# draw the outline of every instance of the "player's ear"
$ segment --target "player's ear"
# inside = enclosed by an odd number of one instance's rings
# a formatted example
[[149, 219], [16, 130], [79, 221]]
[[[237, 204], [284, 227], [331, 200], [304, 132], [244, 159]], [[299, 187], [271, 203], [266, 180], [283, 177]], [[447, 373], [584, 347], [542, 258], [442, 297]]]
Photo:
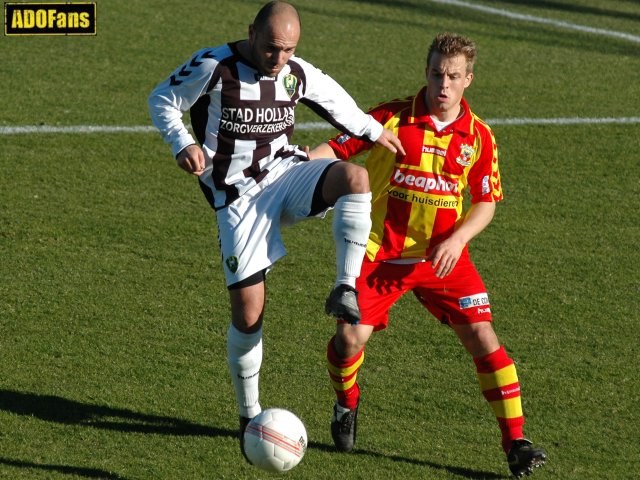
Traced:
[[471, 84], [474, 77], [474, 76], [473, 72], [469, 72], [471, 73], [468, 73], [465, 79], [465, 88], [469, 87]]

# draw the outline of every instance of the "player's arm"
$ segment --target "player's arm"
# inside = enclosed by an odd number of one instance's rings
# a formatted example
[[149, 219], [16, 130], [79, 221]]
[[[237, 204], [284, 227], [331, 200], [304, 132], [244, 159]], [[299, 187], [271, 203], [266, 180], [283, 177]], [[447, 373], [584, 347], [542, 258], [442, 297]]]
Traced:
[[[397, 136], [389, 129], [383, 127], [382, 133], [373, 144], [369, 139], [355, 137], [345, 133], [339, 135], [307, 152], [310, 160], [322, 158], [336, 158], [347, 161], [371, 149], [376, 145], [386, 148], [394, 153], [400, 152], [404, 157], [405, 152]], [[387, 109], [382, 104], [371, 110], [368, 114], [371, 118], [381, 125], [387, 125], [389, 119], [393, 117], [393, 113]]]
[[190, 60], [176, 70], [164, 81], [156, 86], [149, 96], [148, 100], [149, 112], [153, 123], [160, 132], [166, 142], [170, 144], [178, 165], [187, 172], [199, 175], [203, 172], [205, 164], [204, 154], [182, 120], [183, 113], [191, 107], [205, 91], [208, 84], [211, 80], [217, 61], [211, 50], [200, 50]]
[[308, 106], [316, 113], [326, 120], [337, 129], [353, 137], [380, 145], [394, 153], [400, 152], [404, 156], [405, 152], [400, 141], [392, 131], [384, 128], [377, 119], [361, 110], [357, 105], [355, 101], [346, 90], [331, 77], [302, 59], [296, 58], [305, 71], [307, 79], [307, 85], [305, 96], [301, 98], [300, 102]]
[[451, 273], [461, 255], [464, 248], [469, 242], [486, 228], [491, 222], [494, 216], [496, 206], [496, 202], [478, 202], [471, 206], [459, 227], [455, 230], [453, 234], [435, 247], [428, 258], [431, 261], [437, 277], [442, 278]]
[[309, 160], [338, 158], [334, 151], [328, 143], [323, 143], [308, 152]]

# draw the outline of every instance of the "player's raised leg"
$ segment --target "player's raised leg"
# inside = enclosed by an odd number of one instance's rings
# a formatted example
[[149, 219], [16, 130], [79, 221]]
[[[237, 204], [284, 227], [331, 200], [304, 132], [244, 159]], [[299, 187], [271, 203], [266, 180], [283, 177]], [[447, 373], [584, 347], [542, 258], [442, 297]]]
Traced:
[[330, 205], [334, 205], [333, 234], [336, 247], [336, 264], [337, 272], [335, 285], [325, 304], [326, 313], [342, 319], [352, 324], [358, 323], [360, 319], [355, 281], [359, 274], [371, 226], [371, 196], [367, 171], [362, 167], [344, 162], [336, 162], [329, 169], [322, 185], [323, 200]]

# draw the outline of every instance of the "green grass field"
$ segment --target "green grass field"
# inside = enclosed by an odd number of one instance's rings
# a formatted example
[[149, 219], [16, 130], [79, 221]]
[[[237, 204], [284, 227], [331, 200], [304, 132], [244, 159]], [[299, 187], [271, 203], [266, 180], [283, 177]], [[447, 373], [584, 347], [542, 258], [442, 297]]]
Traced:
[[[99, 2], [96, 37], [0, 37], [0, 479], [276, 479], [243, 462], [235, 435], [239, 421], [225, 360], [229, 311], [215, 235], [215, 218], [192, 178], [177, 168], [168, 148], [157, 133], [7, 133], [10, 126], [149, 126], [146, 99], [152, 88], [199, 48], [245, 37], [247, 27], [262, 2], [249, 0], [163, 2], [111, 0]], [[413, 94], [422, 85], [426, 47], [436, 33], [447, 30], [469, 35], [478, 43], [480, 58], [467, 98], [478, 115], [495, 121], [505, 196], [492, 225], [471, 245], [472, 256], [489, 289], [498, 335], [517, 363], [523, 394], [527, 435], [547, 450], [550, 462], [533, 476], [542, 479], [637, 479], [640, 384], [638, 380], [640, 321], [635, 300], [640, 293], [639, 217], [640, 2], [633, 0], [472, 1], [457, 5], [425, 0], [298, 0], [304, 30], [297, 53], [339, 80], [364, 109], [388, 98]], [[325, 369], [325, 346], [335, 327], [322, 308], [335, 276], [330, 221], [309, 221], [285, 232], [289, 254], [270, 273], [260, 403], [294, 410], [306, 424], [311, 445], [302, 463], [283, 477], [295, 479], [502, 479], [508, 472], [493, 414], [480, 394], [471, 360], [448, 329], [439, 325], [407, 295], [393, 310], [389, 329], [372, 337], [360, 377], [363, 393], [356, 453], [349, 455], [334, 453], [328, 423], [334, 398]], [[508, 124], [502, 119], [628, 119], [619, 123]], [[297, 131], [295, 141], [313, 146], [335, 133], [330, 129]], [[319, 120], [302, 105], [297, 112], [300, 123]], [[527, 15], [529, 19], [500, 16], [498, 10]], [[531, 17], [566, 23], [536, 23]]]

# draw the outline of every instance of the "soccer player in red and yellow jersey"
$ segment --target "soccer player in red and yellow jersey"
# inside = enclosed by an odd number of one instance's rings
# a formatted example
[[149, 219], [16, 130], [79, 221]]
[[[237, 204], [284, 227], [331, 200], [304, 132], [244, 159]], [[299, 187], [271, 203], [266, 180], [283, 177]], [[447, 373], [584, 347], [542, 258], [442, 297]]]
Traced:
[[[351, 451], [354, 446], [360, 393], [356, 378], [364, 360], [364, 347], [372, 332], [387, 328], [389, 308], [406, 292], [412, 291], [425, 308], [443, 323], [450, 326], [473, 358], [481, 390], [494, 412], [502, 434], [502, 444], [512, 473], [519, 478], [546, 461], [546, 453], [524, 438], [520, 387], [514, 363], [500, 343], [493, 329], [490, 303], [483, 281], [469, 257], [467, 244], [490, 224], [502, 195], [496, 142], [491, 128], [471, 111], [462, 94], [472, 81], [476, 52], [475, 43], [464, 37], [444, 32], [435, 38], [428, 51], [426, 71], [427, 84], [414, 96], [380, 104], [368, 113], [398, 136], [406, 152], [404, 156], [347, 135], [340, 135], [310, 152], [310, 158], [336, 157], [345, 160], [369, 150], [366, 162], [372, 194], [372, 227], [360, 276], [356, 283], [362, 320], [357, 325], [338, 320], [336, 334], [328, 343], [327, 354], [329, 375], [337, 397], [332, 420], [332, 436], [339, 451]], [[470, 207], [463, 212], [463, 192], [468, 192]]]

